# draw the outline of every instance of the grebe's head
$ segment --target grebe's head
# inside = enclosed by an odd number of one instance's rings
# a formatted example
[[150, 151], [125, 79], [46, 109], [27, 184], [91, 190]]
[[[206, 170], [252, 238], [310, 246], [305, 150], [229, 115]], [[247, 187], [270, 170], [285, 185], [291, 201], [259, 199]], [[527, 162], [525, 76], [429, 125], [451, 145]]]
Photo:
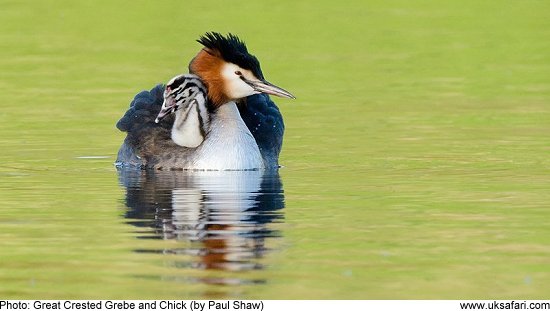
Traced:
[[240, 99], [254, 94], [263, 93], [286, 98], [295, 98], [291, 93], [266, 81], [261, 70], [259, 62], [256, 57], [249, 53], [244, 42], [240, 40], [237, 36], [230, 34], [224, 36], [215, 32], [207, 33], [198, 40], [204, 47], [191, 62], [189, 65], [190, 72], [199, 76], [206, 85], [208, 89], [208, 95], [214, 107], [218, 107], [230, 101]]

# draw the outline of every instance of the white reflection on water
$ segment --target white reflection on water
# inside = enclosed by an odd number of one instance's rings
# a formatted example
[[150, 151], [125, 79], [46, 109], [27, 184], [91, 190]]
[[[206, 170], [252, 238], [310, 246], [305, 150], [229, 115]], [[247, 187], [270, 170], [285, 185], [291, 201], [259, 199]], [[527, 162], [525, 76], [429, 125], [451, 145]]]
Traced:
[[[120, 182], [126, 189], [125, 203], [128, 208], [125, 216], [133, 226], [140, 227], [141, 238], [172, 239], [179, 241], [178, 246], [169, 249], [147, 250], [135, 250], [139, 252], [150, 252], [181, 255], [172, 263], [175, 268], [203, 270], [244, 271], [263, 269], [262, 260], [268, 250], [265, 246], [266, 239], [280, 236], [280, 232], [271, 228], [273, 222], [281, 222], [283, 218], [284, 198], [282, 185], [278, 172], [245, 171], [147, 171], [126, 169], [118, 171]], [[199, 282], [220, 284], [262, 283], [266, 280], [256, 280], [210, 276], [206, 278], [185, 278], [189, 282]]]

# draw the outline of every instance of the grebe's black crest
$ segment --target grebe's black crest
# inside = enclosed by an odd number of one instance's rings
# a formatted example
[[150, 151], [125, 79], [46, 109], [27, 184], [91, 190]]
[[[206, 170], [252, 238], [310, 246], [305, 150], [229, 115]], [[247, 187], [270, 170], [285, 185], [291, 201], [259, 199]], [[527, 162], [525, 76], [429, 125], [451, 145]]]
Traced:
[[259, 62], [255, 56], [249, 53], [245, 43], [236, 36], [230, 33], [225, 38], [222, 34], [215, 32], [207, 32], [205, 35], [200, 37], [197, 41], [207, 48], [209, 49], [218, 51], [223, 59], [228, 62], [235, 64], [242, 68], [250, 70], [257, 77], [262, 79], [264, 78], [261, 70]]

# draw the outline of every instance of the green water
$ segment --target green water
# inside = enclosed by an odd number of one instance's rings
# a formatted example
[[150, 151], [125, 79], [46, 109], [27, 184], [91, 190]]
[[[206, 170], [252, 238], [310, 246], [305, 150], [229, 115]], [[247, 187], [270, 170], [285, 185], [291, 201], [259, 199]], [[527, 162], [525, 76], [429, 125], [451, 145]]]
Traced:
[[[550, 137], [550, 2], [546, 1], [398, 1], [295, 2], [213, 1], [168, 1], [120, 3], [105, 1], [0, 1], [0, 297], [5, 298], [131, 298], [386, 299], [391, 298], [438, 299], [547, 299], [550, 276]], [[265, 225], [277, 234], [264, 239], [267, 252], [253, 261], [263, 268], [242, 271], [177, 267], [178, 256], [157, 250], [187, 248], [194, 244], [173, 239], [141, 238], [156, 235], [148, 228], [139, 229], [128, 216], [126, 193], [112, 164], [123, 136], [114, 126], [134, 94], [185, 71], [188, 62], [200, 48], [195, 38], [209, 30], [238, 33], [261, 62], [266, 79], [296, 94], [296, 101], [276, 100], [285, 116], [286, 134], [280, 162], [285, 166], [280, 172], [284, 201], [279, 220]], [[212, 279], [257, 280], [262, 282], [206, 282]], [[186, 263], [196, 257], [184, 255]]]

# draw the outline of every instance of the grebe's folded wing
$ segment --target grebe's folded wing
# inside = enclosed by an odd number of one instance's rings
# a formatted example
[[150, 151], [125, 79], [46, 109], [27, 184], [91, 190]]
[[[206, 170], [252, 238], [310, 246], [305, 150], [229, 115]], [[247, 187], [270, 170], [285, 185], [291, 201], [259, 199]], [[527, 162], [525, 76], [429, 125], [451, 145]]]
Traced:
[[[154, 123], [156, 117], [160, 111], [163, 103], [163, 99], [164, 85], [160, 84], [149, 91], [143, 91], [137, 94], [132, 101], [128, 110], [122, 118], [117, 122], [116, 127], [121, 131], [130, 133], [137, 128], [142, 127], [146, 124], [150, 123]], [[160, 125], [164, 127], [170, 128], [172, 124], [168, 119], [166, 122], [160, 122]]]
[[278, 108], [268, 95], [264, 94], [256, 94], [246, 98], [244, 104], [239, 107], [241, 116], [254, 137], [260, 150], [262, 157], [267, 168], [274, 168], [278, 167], [278, 158], [282, 147], [284, 131], [285, 128], [282, 116]]
[[118, 153], [116, 164], [118, 166], [142, 166], [148, 161], [143, 157], [154, 151], [156, 145], [161, 141], [170, 140], [170, 130], [174, 120], [173, 116], [164, 118], [159, 124], [155, 123], [155, 119], [159, 112], [162, 106], [163, 100], [164, 85], [160, 84], [149, 91], [143, 91], [137, 94], [132, 101], [129, 108], [122, 118], [117, 122], [116, 126], [119, 130], [128, 133]]

